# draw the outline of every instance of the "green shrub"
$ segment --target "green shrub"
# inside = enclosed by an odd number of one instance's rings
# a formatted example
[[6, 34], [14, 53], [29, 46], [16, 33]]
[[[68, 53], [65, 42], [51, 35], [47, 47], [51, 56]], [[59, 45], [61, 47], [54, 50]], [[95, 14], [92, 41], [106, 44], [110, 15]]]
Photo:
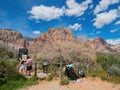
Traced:
[[9, 51], [5, 54], [7, 54], [9, 58], [14, 58], [14, 56], [13, 52]]
[[46, 80], [46, 77], [40, 77], [39, 80], [42, 80], [40, 81], [45, 80]]
[[2, 58], [11, 59], [9, 58], [14, 58], [14, 53], [11, 51], [9, 51], [5, 48], [0, 46], [0, 57]]
[[120, 56], [114, 55], [109, 55], [101, 54], [97, 54], [97, 63], [101, 65], [102, 69], [104, 69], [109, 75], [114, 76], [120, 76]]
[[33, 77], [32, 77], [28, 79], [26, 79], [22, 78], [17, 80], [9, 80], [7, 83], [0, 86], [0, 90], [16, 90], [20, 88], [28, 87], [28, 86], [37, 84], [37, 81], [33, 79]]
[[26, 78], [23, 78], [24, 77], [17, 72], [15, 67], [12, 63], [12, 62], [7, 61], [4, 59], [0, 59], [0, 85], [5, 83], [10, 80], [17, 80], [22, 78], [24, 79]]
[[89, 74], [90, 76], [95, 77], [106, 77], [107, 75], [106, 71], [102, 70], [95, 70], [97, 71], [91, 70]]
[[54, 80], [53, 79], [54, 75], [52, 74], [51, 74], [45, 79], [48, 81]]
[[101, 74], [100, 72], [100, 77], [104, 80], [105, 80], [116, 83], [120, 83], [120, 55], [118, 54], [119, 55], [115, 54], [99, 54], [101, 53], [97, 54], [97, 62], [105, 72], [107, 74], [105, 75], [101, 75]]
[[16, 89], [31, 85], [36, 84], [37, 81], [36, 81], [34, 77], [33, 77], [29, 79], [28, 79], [19, 73], [18, 72], [16, 68], [17, 64], [18, 64], [18, 60], [14, 60], [16, 59], [12, 60], [13, 56], [14, 58], [14, 53], [11, 52], [4, 48], [0, 47], [0, 90], [16, 90]]
[[69, 80], [67, 76], [63, 76], [62, 80], [60, 82], [61, 85], [68, 85], [69, 84]]
[[115, 65], [112, 65], [108, 70], [109, 75], [112, 76], [120, 76], [120, 70], [119, 66]]
[[39, 80], [34, 77], [36, 76], [31, 76], [33, 77], [28, 78], [26, 82], [25, 81], [25, 86], [28, 86], [38, 84], [37, 80]]
[[107, 78], [109, 77], [101, 77], [101, 79], [106, 81], [118, 84], [120, 84], [120, 77], [115, 76], [114, 78], [114, 76], [112, 77]]

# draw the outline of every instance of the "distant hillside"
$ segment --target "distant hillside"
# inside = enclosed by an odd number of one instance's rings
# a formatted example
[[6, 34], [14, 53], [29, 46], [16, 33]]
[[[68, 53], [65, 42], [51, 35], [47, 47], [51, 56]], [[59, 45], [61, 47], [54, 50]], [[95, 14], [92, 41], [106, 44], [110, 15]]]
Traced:
[[102, 38], [94, 38], [96, 39], [92, 39], [85, 42], [84, 43], [91, 46], [92, 47], [97, 51], [95, 52], [106, 53], [114, 53], [118, 51], [115, 49], [111, 47], [113, 46], [109, 44]]
[[19, 48], [23, 48], [25, 47], [29, 49], [29, 53], [35, 54], [34, 55], [38, 58], [47, 58], [51, 59], [57, 57], [59, 57], [61, 54], [65, 59], [76, 58], [86, 58], [87, 55], [90, 59], [95, 59], [95, 56], [96, 52], [105, 53], [115, 53], [120, 52], [120, 46], [114, 46], [109, 44], [102, 38], [97, 38], [80, 42], [78, 38], [74, 37], [72, 31], [64, 28], [50, 28], [49, 30], [36, 38], [33, 39], [25, 37], [19, 32], [12, 30], [10, 30], [0, 29], [0, 45], [10, 48], [12, 50], [18, 50]]
[[28, 47], [31, 52], [36, 53], [37, 53], [36, 55], [37, 57], [46, 58], [53, 59], [51, 58], [59, 57], [61, 55], [65, 58], [67, 59], [71, 57], [70, 55], [73, 53], [81, 51], [80, 49], [79, 51], [80, 44], [79, 40], [73, 36], [73, 34], [71, 30], [69, 30], [62, 28], [52, 28], [47, 31], [49, 32], [44, 33], [38, 37], [34, 39], [34, 41], [30, 43], [30, 45]]
[[[27, 47], [31, 50], [31, 52], [37, 53], [36, 56], [43, 58], [52, 58], [60, 56], [60, 53], [63, 55], [61, 56], [63, 56], [68, 59], [68, 58], [73, 57], [79, 58], [87, 56], [89, 56], [89, 58], [95, 58], [95, 52], [106, 53], [114, 53], [119, 52], [118, 49], [116, 49], [112, 48], [112, 45], [110, 45], [102, 38], [97, 38], [89, 40], [83, 41], [85, 42], [81, 42], [76, 38], [74, 37], [72, 31], [64, 28], [52, 28], [47, 31], [49, 32], [44, 33], [38, 37], [34, 39], [34, 41], [29, 44], [31, 46]], [[59, 49], [61, 49], [61, 53], [60, 51], [59, 53]], [[70, 56], [72, 55], [74, 54], [74, 56]]]
[[0, 45], [1, 45], [10, 49], [17, 50], [20, 48], [23, 48], [24, 44], [24, 39], [23, 35], [19, 32], [13, 30], [5, 29], [0, 29]]

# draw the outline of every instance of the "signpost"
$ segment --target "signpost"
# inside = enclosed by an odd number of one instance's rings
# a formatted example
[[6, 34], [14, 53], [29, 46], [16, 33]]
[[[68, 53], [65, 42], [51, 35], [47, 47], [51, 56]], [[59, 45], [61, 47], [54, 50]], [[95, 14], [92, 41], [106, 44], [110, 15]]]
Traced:
[[28, 49], [21, 49], [23, 48], [19, 49], [19, 53], [18, 58], [19, 60], [22, 59], [25, 61], [27, 59], [28, 53]]
[[43, 73], [48, 73], [48, 62], [46, 61], [44, 61], [42, 62], [43, 66]]

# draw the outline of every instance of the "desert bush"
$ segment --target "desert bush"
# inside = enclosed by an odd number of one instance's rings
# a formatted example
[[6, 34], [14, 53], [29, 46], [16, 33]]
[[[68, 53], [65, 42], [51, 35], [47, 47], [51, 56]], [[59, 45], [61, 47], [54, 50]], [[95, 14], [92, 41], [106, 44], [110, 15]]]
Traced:
[[9, 51], [7, 51], [7, 53], [5, 54], [7, 54], [9, 58], [14, 58], [14, 56], [13, 52]]
[[16, 68], [16, 64], [15, 60], [14, 62], [7, 60], [3, 60], [5, 59], [0, 58], [0, 90], [16, 90], [18, 88], [22, 88], [22, 87], [31, 85], [36, 84], [37, 80], [36, 82], [34, 77], [28, 79], [19, 73], [17, 72]]
[[120, 66], [114, 65], [112, 65], [108, 70], [109, 75], [112, 76], [110, 75], [116, 76], [120, 76]]
[[37, 79], [41, 80], [40, 81], [46, 80], [46, 77], [41, 77]]
[[97, 54], [97, 63], [99, 63], [101, 65], [102, 69], [106, 71], [110, 76], [120, 76], [120, 57], [115, 55], [111, 55], [101, 54]]
[[54, 75], [53, 74], [49, 74], [51, 75], [47, 75], [49, 76], [45, 79], [48, 81], [54, 80], [53, 79]]
[[36, 83], [36, 81], [30, 78], [31, 79], [28, 79], [19, 73], [18, 72], [16, 67], [18, 63], [18, 60], [14, 59], [11, 58], [15, 58], [14, 55], [15, 54], [11, 52], [6, 49], [7, 48], [0, 47], [0, 90], [16, 90], [18, 88], [23, 88], [21, 87], [32, 85]]
[[10, 51], [9, 51], [5, 48], [0, 46], [0, 53], [1, 51], [0, 56], [2, 58], [7, 58], [5, 59], [12, 58], [14, 57], [14, 53]]
[[[28, 86], [37, 84], [37, 79], [36, 81], [34, 77], [32, 77], [28, 79], [23, 76], [24, 77], [20, 77], [20, 79], [16, 80], [10, 80], [6, 82], [8, 83], [3, 84], [0, 86], [0, 90], [16, 90], [21, 88], [28, 87]], [[19, 77], [18, 75], [17, 77]], [[11, 78], [13, 78], [12, 76]], [[19, 73], [19, 75], [20, 75], [20, 74]]]
[[89, 74], [90, 76], [95, 77], [106, 77], [107, 75], [106, 71], [102, 70], [91, 70]]
[[68, 85], [69, 84], [69, 80], [67, 76], [63, 76], [62, 80], [60, 82], [61, 85]]
[[[19, 74], [16, 70], [15, 66], [13, 65], [16, 65], [11, 62], [7, 60], [5, 60], [1, 58], [0, 61], [0, 84], [4, 84], [5, 83], [11, 79], [13, 80], [17, 80], [21, 78], [23, 76]], [[24, 77], [24, 79], [25, 79], [25, 78]]]

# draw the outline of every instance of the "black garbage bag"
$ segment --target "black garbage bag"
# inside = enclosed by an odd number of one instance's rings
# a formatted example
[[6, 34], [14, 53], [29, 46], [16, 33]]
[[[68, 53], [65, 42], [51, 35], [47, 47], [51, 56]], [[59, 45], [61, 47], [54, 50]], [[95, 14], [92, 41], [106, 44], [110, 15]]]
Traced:
[[68, 77], [72, 80], [77, 80], [79, 78], [74, 71], [75, 70], [71, 67], [66, 67], [65, 72]]

